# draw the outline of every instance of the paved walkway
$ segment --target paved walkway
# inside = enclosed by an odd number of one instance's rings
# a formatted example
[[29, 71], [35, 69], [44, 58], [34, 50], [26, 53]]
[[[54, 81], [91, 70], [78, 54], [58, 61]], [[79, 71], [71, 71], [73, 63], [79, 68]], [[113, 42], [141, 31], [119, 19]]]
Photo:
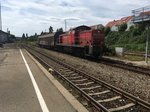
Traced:
[[[20, 49], [8, 49], [4, 50], [0, 50], [0, 112], [76, 112], [76, 110], [64, 97], [53, 84], [45, 75], [42, 71], [35, 63], [27, 54], [23, 49], [20, 53]], [[22, 51], [22, 56], [21, 54]]]

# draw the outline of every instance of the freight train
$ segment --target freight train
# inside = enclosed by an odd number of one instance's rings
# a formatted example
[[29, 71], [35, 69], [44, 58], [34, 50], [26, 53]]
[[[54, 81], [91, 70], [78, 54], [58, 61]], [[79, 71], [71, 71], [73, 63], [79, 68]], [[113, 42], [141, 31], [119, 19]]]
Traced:
[[102, 56], [103, 55], [104, 39], [104, 32], [100, 30], [94, 30], [87, 26], [83, 25], [82, 25], [69, 30], [69, 31], [64, 33], [62, 32], [58, 32], [49, 34], [41, 35], [38, 38], [38, 45], [41, 47], [49, 48], [54, 49], [58, 51], [69, 53], [74, 55], [83, 56], [88, 56], [95, 57], [97, 58]]

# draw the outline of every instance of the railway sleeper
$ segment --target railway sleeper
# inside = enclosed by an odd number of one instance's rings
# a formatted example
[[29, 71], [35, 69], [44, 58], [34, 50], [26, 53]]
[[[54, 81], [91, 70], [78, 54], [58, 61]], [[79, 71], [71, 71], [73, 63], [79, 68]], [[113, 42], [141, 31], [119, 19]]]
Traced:
[[95, 96], [105, 94], [111, 92], [110, 90], [105, 90], [105, 91], [94, 93], [88, 93], [88, 95], [93, 96]]
[[[68, 72], [70, 73], [62, 72], [63, 76], [68, 77], [72, 76], [70, 75], [74, 73], [75, 72]], [[77, 76], [77, 75], [76, 74], [76, 76]]]
[[110, 111], [108, 112], [113, 112], [120, 111], [125, 109], [130, 108], [136, 105], [133, 103], [128, 103], [130, 104], [126, 104], [126, 105], [114, 108], [107, 109]]
[[70, 77], [70, 78], [78, 76], [78, 74], [74, 73], [72, 74], [66, 74], [64, 75], [67, 79], [68, 78]]
[[60, 71], [68, 70], [68, 68], [59, 68], [59, 72]]
[[71, 72], [67, 72], [67, 74], [71, 74], [70, 75], [75, 73], [73, 72], [75, 71], [69, 71]]
[[68, 73], [72, 73], [74, 71], [69, 70], [65, 70], [62, 72]]
[[86, 83], [76, 84], [76, 86], [87, 86], [95, 83], [93, 82], [90, 82]]
[[91, 90], [101, 88], [103, 86], [91, 86], [93, 87], [85, 88], [80, 88], [85, 91], [86, 90]]
[[88, 81], [88, 79], [79, 79], [75, 80], [70, 80], [73, 82], [81, 82]]
[[121, 98], [123, 97], [120, 96], [116, 96], [111, 98], [100, 100], [97, 101], [98, 103], [109, 102], [120, 99]]
[[75, 73], [73, 71], [69, 70], [65, 71], [61, 71], [61, 72], [66, 74], [73, 73]]
[[82, 76], [78, 76], [74, 77], [69, 77], [69, 80], [73, 80], [83, 78]]

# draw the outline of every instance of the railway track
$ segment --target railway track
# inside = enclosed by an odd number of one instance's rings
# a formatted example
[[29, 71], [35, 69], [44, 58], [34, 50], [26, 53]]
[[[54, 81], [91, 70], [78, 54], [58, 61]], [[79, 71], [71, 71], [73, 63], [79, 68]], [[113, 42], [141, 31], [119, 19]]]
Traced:
[[43, 64], [48, 68], [52, 68], [54, 71], [55, 75], [62, 78], [65, 81], [81, 94], [83, 97], [99, 111], [106, 112], [149, 112], [150, 110], [150, 104], [130, 94], [111, 85], [107, 83], [92, 77], [92, 74], [88, 74], [78, 70], [75, 68], [65, 63], [47, 55], [42, 52], [29, 47], [25, 47], [29, 52]]
[[[148, 75], [150, 75], [150, 68], [147, 68], [133, 65], [132, 63], [128, 63], [128, 64], [124, 62], [111, 59], [103, 57], [104, 58], [99, 59], [91, 58], [92, 57], [88, 57], [85, 59], [92, 61], [97, 62], [95, 63], [100, 63], [110, 66], [119, 68], [123, 69], [137, 73]], [[36, 47], [38, 46], [33, 46]]]
[[[132, 63], [127, 64], [127, 63], [120, 61], [114, 60], [107, 58], [103, 57], [105, 58], [97, 59], [88, 57], [85, 59], [92, 61], [97, 62], [95, 63], [100, 63], [110, 66], [119, 68], [123, 69], [137, 73], [148, 75], [150, 75], [150, 68], [147, 68], [133, 65]], [[36, 47], [38, 46], [33, 46]]]

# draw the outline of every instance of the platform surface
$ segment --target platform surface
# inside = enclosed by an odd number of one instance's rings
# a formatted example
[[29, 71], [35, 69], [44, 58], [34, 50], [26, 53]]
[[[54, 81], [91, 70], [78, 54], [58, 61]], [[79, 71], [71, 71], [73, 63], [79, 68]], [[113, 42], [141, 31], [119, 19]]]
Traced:
[[[30, 76], [19, 49], [0, 49], [0, 112], [44, 112], [41, 107], [41, 105], [37, 96], [37, 94], [33, 86]], [[27, 62], [40, 91], [42, 96], [49, 111], [50, 112], [76, 112], [76, 111], [72, 106], [64, 97], [58, 90], [44, 74], [35, 63], [28, 55], [23, 49], [22, 52]]]
[[115, 57], [103, 56], [103, 58], [107, 59], [111, 59], [111, 60], [123, 62], [127, 64], [131, 64], [131, 63], [136, 66], [144, 67], [148, 68], [146, 67], [150, 67], [150, 62], [149, 60], [147, 64], [145, 61], [132, 61], [125, 59], [121, 59], [117, 57]]

